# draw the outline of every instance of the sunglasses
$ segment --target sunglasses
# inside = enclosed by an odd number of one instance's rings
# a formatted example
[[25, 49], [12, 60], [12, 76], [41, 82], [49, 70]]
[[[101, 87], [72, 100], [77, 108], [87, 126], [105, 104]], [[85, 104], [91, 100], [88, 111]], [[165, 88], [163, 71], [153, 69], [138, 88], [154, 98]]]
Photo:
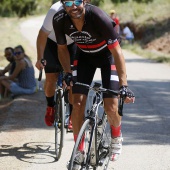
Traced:
[[71, 7], [73, 4], [73, 2], [75, 6], [80, 6], [82, 4], [83, 0], [76, 0], [72, 1], [65, 1], [63, 2], [66, 8], [67, 7]]
[[15, 57], [17, 55], [23, 54], [22, 53], [24, 52], [18, 51], [20, 52], [14, 52]]

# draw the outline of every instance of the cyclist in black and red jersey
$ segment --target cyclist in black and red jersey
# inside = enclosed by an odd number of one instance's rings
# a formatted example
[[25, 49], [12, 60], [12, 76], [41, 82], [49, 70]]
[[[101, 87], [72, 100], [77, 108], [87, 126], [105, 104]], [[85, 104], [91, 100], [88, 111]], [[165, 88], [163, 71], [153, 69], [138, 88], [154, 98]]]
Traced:
[[[88, 91], [85, 87], [73, 85], [72, 81], [77, 81], [82, 83], [91, 84], [96, 68], [101, 68], [102, 81], [103, 87], [109, 89], [118, 90], [122, 93], [128, 94], [125, 100], [125, 103], [129, 103], [134, 102], [135, 98], [133, 92], [129, 90], [126, 77], [126, 70], [124, 57], [121, 48], [117, 39], [117, 35], [113, 29], [114, 22], [110, 18], [106, 13], [97, 7], [90, 4], [86, 4], [84, 0], [60, 0], [63, 4], [64, 9], [56, 13], [53, 18], [53, 26], [58, 44], [58, 56], [61, 63], [66, 73], [65, 78], [65, 82], [68, 86], [72, 86], [73, 94], [73, 106], [72, 117], [74, 140], [76, 141], [78, 134], [84, 119], [84, 112]], [[107, 94], [103, 94], [104, 102], [104, 107], [107, 114], [109, 123], [111, 127], [112, 145], [112, 154], [110, 158], [113, 161], [117, 160], [119, 155], [121, 154], [122, 144], [123, 140], [121, 130], [121, 118], [118, 113], [118, 98]], [[66, 43], [66, 34], [77, 44], [78, 48], [76, 56], [77, 58], [74, 62], [75, 69], [71, 75], [71, 72], [69, 54]], [[77, 163], [81, 163], [83, 159], [83, 142], [82, 146], [77, 154]]]

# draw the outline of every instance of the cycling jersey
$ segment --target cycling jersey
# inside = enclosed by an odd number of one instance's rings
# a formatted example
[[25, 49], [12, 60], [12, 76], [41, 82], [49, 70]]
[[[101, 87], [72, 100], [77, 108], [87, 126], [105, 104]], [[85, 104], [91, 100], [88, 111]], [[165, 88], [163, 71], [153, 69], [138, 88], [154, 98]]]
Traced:
[[[61, 3], [62, 2], [58, 2], [54, 4], [53, 4], [49, 10], [45, 18], [42, 26], [41, 29], [45, 32], [49, 34], [48, 37], [50, 39], [54, 41], [55, 43], [56, 41], [56, 39], [55, 34], [53, 28], [52, 21], [53, 17], [56, 13], [57, 12], [63, 9], [63, 7]], [[70, 37], [67, 36], [66, 39], [67, 37], [67, 43], [68, 45], [72, 43], [73, 43], [73, 42]]]
[[97, 7], [90, 4], [86, 4], [85, 7], [85, 19], [84, 24], [81, 31], [78, 31], [70, 19], [70, 18], [64, 9], [62, 9], [55, 14], [53, 18], [53, 25], [57, 41], [60, 45], [66, 44], [66, 39], [65, 34], [72, 38], [72, 39], [83, 52], [90, 53], [94, 53], [99, 52], [106, 49], [111, 49], [115, 47], [118, 43], [117, 37], [117, 33], [113, 30], [113, 26], [115, 26], [115, 22], [103, 11]]
[[[117, 39], [117, 34], [113, 28], [116, 24], [106, 13], [97, 7], [90, 4], [85, 4], [85, 19], [84, 24], [81, 31], [78, 31], [72, 22], [70, 18], [64, 9], [56, 13], [53, 18], [53, 25], [57, 40], [58, 44], [62, 45], [66, 44], [65, 34], [71, 37], [74, 42], [76, 42], [77, 46], [79, 47], [77, 51], [76, 56], [74, 63], [73, 76], [75, 81], [87, 84], [91, 84], [96, 68], [101, 68], [102, 81], [103, 87], [108, 89], [119, 90], [119, 79], [117, 73], [116, 67], [114, 61], [114, 59], [109, 49], [111, 49], [118, 45], [119, 43]], [[83, 87], [79, 87], [75, 85], [72, 88], [74, 94], [78, 93], [87, 95], [88, 93], [87, 89]], [[113, 97], [113, 95], [106, 94], [102, 97]]]

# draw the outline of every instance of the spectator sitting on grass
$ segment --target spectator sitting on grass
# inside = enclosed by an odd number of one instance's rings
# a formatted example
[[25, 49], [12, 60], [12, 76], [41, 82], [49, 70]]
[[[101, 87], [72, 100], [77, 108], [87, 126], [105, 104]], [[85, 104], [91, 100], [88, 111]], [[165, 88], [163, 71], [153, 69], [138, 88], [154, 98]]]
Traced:
[[[5, 88], [10, 91], [13, 95], [32, 94], [36, 91], [36, 82], [34, 73], [34, 69], [31, 61], [27, 55], [26, 55], [24, 50], [22, 46], [20, 45], [14, 48], [14, 52], [16, 64], [16, 66], [12, 74], [8, 76], [1, 76], [0, 79], [0, 93], [1, 97], [3, 97], [4, 91]], [[16, 82], [14, 81], [17, 77], [18, 81]]]
[[0, 76], [4, 76], [6, 74], [4, 73], [9, 73], [10, 76], [13, 72], [15, 68], [16, 62], [15, 64], [14, 53], [14, 49], [12, 47], [8, 47], [6, 48], [5, 48], [4, 52], [4, 56], [9, 62], [9, 64], [2, 70], [0, 70]]
[[122, 40], [127, 40], [131, 45], [133, 43], [134, 39], [134, 34], [133, 33], [127, 25], [122, 24], [121, 29], [122, 27], [122, 32], [121, 36]]

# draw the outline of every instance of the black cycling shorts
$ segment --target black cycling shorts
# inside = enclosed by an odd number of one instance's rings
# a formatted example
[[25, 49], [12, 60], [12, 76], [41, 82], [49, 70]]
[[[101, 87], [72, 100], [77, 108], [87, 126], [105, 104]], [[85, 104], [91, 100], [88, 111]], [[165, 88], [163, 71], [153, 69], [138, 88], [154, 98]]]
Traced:
[[[47, 37], [47, 41], [44, 53], [44, 59], [45, 59], [47, 63], [45, 67], [45, 73], [55, 73], [60, 71], [61, 65], [58, 58], [57, 43], [52, 40], [48, 38]], [[70, 54], [70, 59], [72, 65], [73, 63], [73, 61], [75, 57], [76, 51], [76, 46], [73, 42], [72, 44], [68, 45], [68, 49]]]
[[[109, 50], [106, 50], [105, 52], [93, 54], [88, 54], [78, 50], [78, 52], [75, 59], [74, 64], [73, 74], [74, 80], [75, 81], [91, 85], [96, 69], [96, 68], [100, 68], [101, 72], [102, 82], [103, 89], [104, 88], [110, 89], [118, 91], [119, 89], [119, 79], [117, 73], [116, 68], [113, 57]], [[78, 85], [74, 85], [73, 88], [73, 94], [77, 93], [79, 94], [83, 94], [87, 95], [88, 93], [88, 89], [85, 87]], [[103, 96], [105, 98], [109, 98], [116, 97], [113, 95], [104, 93]]]

